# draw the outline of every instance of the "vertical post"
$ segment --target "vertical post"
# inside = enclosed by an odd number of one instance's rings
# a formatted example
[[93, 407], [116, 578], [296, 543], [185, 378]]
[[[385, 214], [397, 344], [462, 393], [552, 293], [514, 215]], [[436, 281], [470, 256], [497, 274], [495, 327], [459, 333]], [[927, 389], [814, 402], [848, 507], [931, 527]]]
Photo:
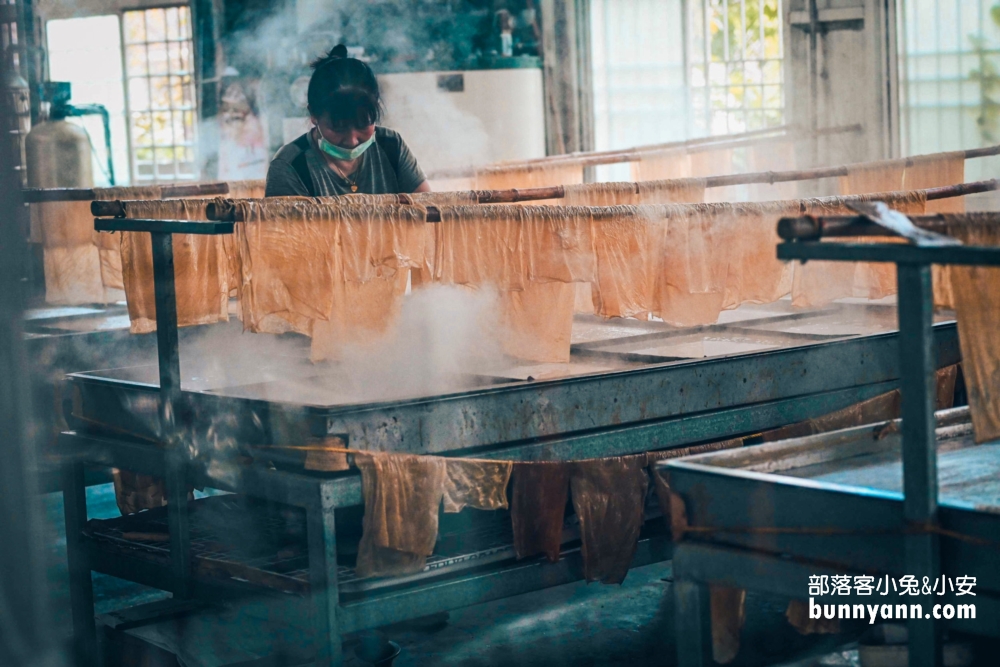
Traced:
[[187, 453], [178, 436], [176, 425], [176, 413], [181, 393], [181, 380], [179, 364], [179, 345], [174, 266], [171, 233], [151, 232], [157, 331], [158, 358], [160, 386], [160, 437], [166, 449], [165, 457], [168, 524], [170, 541], [171, 568], [174, 579], [174, 596], [187, 597], [190, 577], [190, 539], [187, 506], [187, 486], [186, 479]]
[[685, 549], [682, 543], [675, 549], [674, 560], [674, 581], [673, 585], [674, 603], [674, 622], [676, 635], [677, 667], [700, 667], [713, 664], [711, 629], [711, 616], [709, 587], [704, 583], [683, 579], [683, 572], [678, 571], [678, 551]]
[[150, 232], [152, 251], [157, 332], [159, 374], [161, 398], [160, 414], [162, 422], [161, 427], [173, 424], [173, 402], [180, 396], [180, 381], [178, 327], [172, 237], [171, 233], [159, 232]]
[[309, 554], [310, 588], [314, 633], [315, 663], [316, 667], [334, 667], [342, 664], [342, 650], [338, 619], [339, 601], [339, 588], [337, 576], [337, 558], [333, 490], [331, 482], [321, 482], [319, 486], [317, 495], [307, 508], [307, 534]]
[[173, 594], [175, 598], [185, 598], [189, 596], [190, 570], [190, 538], [187, 485], [186, 480], [186, 458], [179, 444], [173, 444], [167, 450], [165, 460], [165, 481], [167, 496], [167, 514], [170, 545], [171, 571], [173, 578]]
[[[934, 400], [936, 384], [932, 326], [933, 308], [931, 270], [929, 265], [897, 264], [902, 430], [902, 453], [904, 504], [904, 517], [908, 527], [918, 529], [906, 536], [905, 561], [908, 573], [916, 576], [919, 582], [932, 581], [940, 574], [939, 543], [937, 535], [925, 529], [937, 524], [937, 480]], [[934, 667], [942, 664], [941, 627], [935, 620], [909, 619], [909, 667]], [[931, 596], [924, 596], [922, 602], [926, 611], [933, 603]]]
[[[220, 90], [219, 75], [219, 46], [220, 29], [218, 17], [222, 16], [222, 3], [217, 0], [192, 0], [191, 4], [193, 29], [193, 42], [195, 49], [196, 82], [198, 87], [198, 104], [200, 120], [205, 121], [213, 120], [218, 116]], [[199, 151], [202, 157], [204, 166], [201, 175], [202, 179], [211, 179], [218, 176], [218, 140], [207, 133], [199, 139]]]
[[70, 602], [74, 634], [74, 648], [76, 664], [88, 667], [97, 666], [97, 645], [94, 603], [91, 568], [82, 543], [83, 535], [87, 520], [86, 492], [83, 463], [70, 461], [63, 468], [63, 490], [66, 544], [70, 591]]
[[[42, 445], [44, 428], [32, 428], [31, 376], [29, 365], [40, 361], [28, 357], [23, 333], [25, 240], [17, 221], [24, 204], [20, 195], [21, 181], [14, 166], [21, 163], [19, 143], [8, 134], [0, 144], [0, 461], [0, 533], [3, 541], [0, 547], [0, 610], [3, 616], [0, 638], [0, 664], [57, 664], [63, 661], [61, 642], [54, 641], [52, 620], [49, 613], [49, 585], [46, 580], [45, 512], [42, 507], [39, 485], [38, 451]], [[0, 127], [7, 131], [16, 121], [9, 104], [0, 104]], [[0, 59], [0, 80], [9, 81], [11, 61]], [[19, 2], [16, 7], [23, 9], [31, 3]]]

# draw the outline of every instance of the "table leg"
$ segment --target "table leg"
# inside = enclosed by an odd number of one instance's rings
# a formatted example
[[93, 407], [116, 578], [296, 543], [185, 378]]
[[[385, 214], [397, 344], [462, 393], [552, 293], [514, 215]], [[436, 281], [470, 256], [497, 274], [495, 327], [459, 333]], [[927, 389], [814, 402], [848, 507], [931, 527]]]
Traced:
[[319, 485], [316, 499], [306, 508], [307, 534], [309, 553], [310, 585], [316, 659], [314, 664], [318, 667], [334, 667], [342, 664], [342, 647], [338, 621], [339, 599], [339, 589], [337, 577], [337, 558], [333, 490], [331, 485], [324, 483]]
[[66, 464], [63, 471], [63, 490], [67, 559], [69, 573], [70, 599], [74, 636], [74, 647], [77, 665], [92, 667], [97, 665], [97, 641], [92, 577], [89, 562], [82, 542], [87, 520], [86, 489], [84, 478], [84, 464], [77, 462]]
[[[939, 538], [935, 533], [923, 530], [933, 528], [937, 523], [937, 478], [934, 403], [936, 391], [936, 360], [934, 354], [931, 266], [899, 264], [897, 269], [902, 427], [902, 457], [904, 496], [904, 517], [909, 526], [918, 530], [906, 537], [905, 561], [908, 574], [915, 575], [919, 581], [935, 581], [940, 575]], [[941, 624], [932, 619], [909, 619], [909, 667], [937, 667], [942, 665]], [[923, 596], [921, 602], [928, 613], [934, 603], [932, 596]]]
[[710, 604], [709, 586], [701, 583], [682, 579], [675, 568], [673, 585], [674, 601], [674, 617], [676, 634], [677, 662], [678, 667], [700, 667], [713, 664], [712, 653]]

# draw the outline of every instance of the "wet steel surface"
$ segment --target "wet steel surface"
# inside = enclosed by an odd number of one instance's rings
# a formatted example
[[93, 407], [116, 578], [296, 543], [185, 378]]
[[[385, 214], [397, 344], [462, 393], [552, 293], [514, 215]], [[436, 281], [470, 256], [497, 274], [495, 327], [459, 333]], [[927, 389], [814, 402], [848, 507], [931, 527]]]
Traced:
[[[844, 337], [889, 332], [895, 329], [895, 307], [842, 304], [812, 311], [794, 310], [787, 301], [763, 306], [746, 306], [724, 313], [719, 324], [694, 327], [673, 327], [662, 322], [576, 316], [569, 363], [532, 363], [513, 359], [465, 374], [454, 374], [444, 391], [436, 390], [387, 396], [394, 400], [447, 394], [505, 382], [541, 381], [606, 373], [677, 360], [693, 360], [792, 347]], [[254, 354], [253, 339], [270, 336], [245, 334], [232, 336], [224, 347], [201, 350], [196, 343], [196, 331], [205, 327], [181, 330], [181, 373], [185, 391], [206, 392], [227, 396], [312, 405], [348, 405], [371, 400], [355, 380], [344, 375], [336, 363], [311, 364], [308, 360], [308, 341], [304, 337], [286, 336], [279, 355], [269, 353], [254, 358], [254, 363], [247, 365], [246, 356]], [[149, 364], [87, 373], [83, 375], [158, 387], [157, 371], [152, 358]], [[80, 331], [90, 321], [90, 317], [64, 325]], [[227, 327], [238, 333], [238, 322], [215, 327]]]
[[[612, 320], [604, 324], [590, 316], [578, 320], [592, 341], [573, 344], [568, 364], [528, 364], [514, 359], [470, 372], [443, 375], [425, 388], [411, 383], [396, 386], [392, 375], [380, 390], [367, 385], [366, 367], [347, 364], [308, 362], [308, 338], [284, 335], [278, 348], [268, 347], [277, 337], [242, 333], [239, 323], [182, 329], [180, 352], [185, 420], [197, 435], [217, 432], [224, 421], [234, 440], [249, 446], [331, 435], [346, 436], [352, 447], [430, 453], [526, 441], [726, 410], [758, 410], [752, 406], [767, 402], [802, 399], [831, 391], [866, 391], [864, 387], [898, 379], [895, 333], [884, 322], [885, 307], [875, 307], [874, 323], [863, 336], [782, 331], [828, 317], [872, 319], [871, 306], [837, 304], [815, 311], [798, 311], [786, 303], [740, 308], [730, 316], [733, 322], [681, 329], [658, 322]], [[156, 438], [157, 372], [151, 358], [149, 364], [71, 374], [78, 428], [106, 427], [143, 438]], [[942, 363], [958, 356], [957, 336], [951, 323], [936, 333]], [[597, 333], [605, 325], [616, 335], [626, 328], [627, 336], [604, 339]], [[721, 422], [699, 438], [720, 438], [725, 427]]]

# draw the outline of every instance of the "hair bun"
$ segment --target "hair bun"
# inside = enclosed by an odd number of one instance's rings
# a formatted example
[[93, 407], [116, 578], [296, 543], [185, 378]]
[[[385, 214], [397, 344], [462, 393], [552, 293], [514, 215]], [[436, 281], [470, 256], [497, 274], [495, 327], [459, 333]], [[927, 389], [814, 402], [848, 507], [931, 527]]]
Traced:
[[348, 58], [348, 51], [347, 47], [343, 44], [338, 44], [329, 51], [328, 58]]

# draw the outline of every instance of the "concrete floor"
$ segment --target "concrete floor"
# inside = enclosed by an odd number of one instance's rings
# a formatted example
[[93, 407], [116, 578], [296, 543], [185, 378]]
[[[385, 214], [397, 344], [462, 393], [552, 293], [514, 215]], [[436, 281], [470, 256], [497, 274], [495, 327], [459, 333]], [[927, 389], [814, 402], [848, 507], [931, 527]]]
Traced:
[[[394, 664], [399, 667], [436, 666], [504, 666], [671, 665], [675, 663], [670, 564], [662, 563], [631, 570], [623, 586], [575, 583], [451, 612], [448, 622], [434, 627], [414, 622], [382, 629], [383, 636], [399, 643], [403, 651]], [[748, 597], [747, 618], [735, 667], [746, 667], [794, 662], [800, 667], [811, 665], [852, 665], [852, 661], [833, 652], [853, 636], [800, 637], [784, 620], [785, 600], [751, 593]], [[186, 650], [188, 667], [214, 667], [234, 651], [248, 659], [270, 652], [263, 634], [233, 613], [203, 613], [200, 622], [185, 624], [186, 641], [218, 643], [208, 662], [196, 659]], [[58, 631], [66, 638], [70, 632], [61, 495], [52, 493], [45, 497], [46, 513], [50, 520], [50, 576]], [[107, 576], [94, 575], [97, 613], [165, 598], [168, 594]], [[111, 484], [88, 488], [88, 506], [92, 518], [118, 516]], [[139, 632], [144, 639], [167, 649], [180, 643], [174, 624], [167, 623]], [[348, 637], [344, 645], [347, 666], [367, 665], [354, 655], [360, 639]], [[221, 643], [223, 634], [233, 638]]]
[[[466, 667], [509, 665], [547, 667], [606, 665], [674, 665], [673, 612], [669, 562], [633, 569], [622, 586], [578, 583], [553, 588], [452, 612], [448, 624], [434, 633], [401, 625], [384, 629], [386, 636], [400, 644], [403, 652], [394, 664], [400, 667], [439, 665]], [[742, 638], [742, 650], [733, 665], [742, 667], [776, 664], [830, 652], [851, 638], [839, 637], [801, 637], [784, 621], [785, 600], [752, 594], [748, 596], [747, 621]], [[355, 659], [349, 665], [364, 665]]]

